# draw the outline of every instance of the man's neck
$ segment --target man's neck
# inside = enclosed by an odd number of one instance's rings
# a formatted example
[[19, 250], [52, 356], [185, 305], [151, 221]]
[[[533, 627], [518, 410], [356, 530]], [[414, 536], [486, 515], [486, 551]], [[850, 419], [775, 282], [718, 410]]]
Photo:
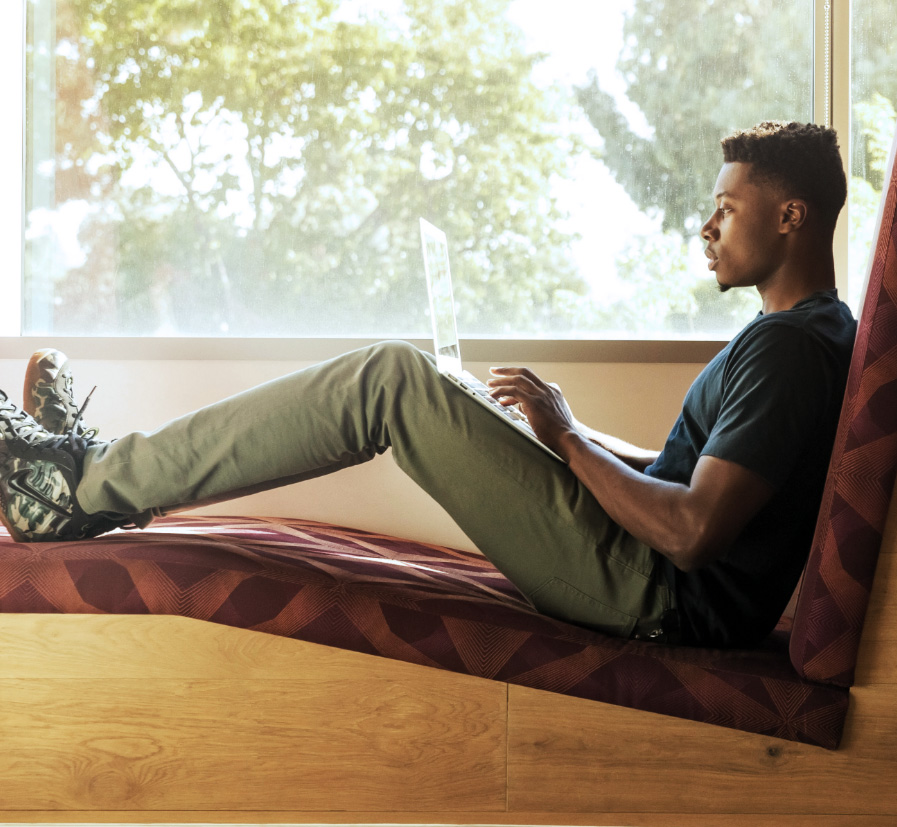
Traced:
[[834, 260], [830, 246], [826, 246], [823, 254], [815, 253], [801, 256], [793, 258], [791, 263], [784, 266], [764, 283], [756, 286], [762, 298], [762, 311], [764, 315], [792, 308], [799, 302], [815, 293], [836, 288]]

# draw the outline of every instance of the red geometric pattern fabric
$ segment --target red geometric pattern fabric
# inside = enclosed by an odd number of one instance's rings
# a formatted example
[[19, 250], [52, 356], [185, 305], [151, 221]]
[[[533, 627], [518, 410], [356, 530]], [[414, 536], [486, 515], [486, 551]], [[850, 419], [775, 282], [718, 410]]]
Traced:
[[795, 613], [790, 648], [793, 665], [806, 679], [848, 686], [853, 684], [857, 654], [885, 522], [897, 474], [897, 175], [892, 152], [889, 185], [885, 195], [840, 423], [814, 540]]
[[849, 699], [846, 688], [811, 684], [799, 678], [789, 662], [784, 633], [765, 648], [748, 652], [704, 650], [614, 639], [537, 614], [504, 576], [479, 555], [354, 530], [293, 519], [169, 517], [140, 532], [119, 532], [77, 543], [16, 544], [0, 533], [0, 612], [175, 614], [585, 698], [749, 731], [835, 749], [840, 739]]

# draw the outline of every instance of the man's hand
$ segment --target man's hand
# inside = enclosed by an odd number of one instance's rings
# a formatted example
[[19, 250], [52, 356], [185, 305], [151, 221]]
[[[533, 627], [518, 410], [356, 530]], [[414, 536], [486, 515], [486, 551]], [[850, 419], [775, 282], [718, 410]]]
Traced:
[[528, 368], [512, 367], [494, 367], [489, 370], [494, 377], [487, 382], [492, 390], [492, 396], [505, 406], [519, 405], [539, 439], [558, 453], [564, 435], [578, 431], [577, 423], [559, 387], [552, 383], [546, 383]]

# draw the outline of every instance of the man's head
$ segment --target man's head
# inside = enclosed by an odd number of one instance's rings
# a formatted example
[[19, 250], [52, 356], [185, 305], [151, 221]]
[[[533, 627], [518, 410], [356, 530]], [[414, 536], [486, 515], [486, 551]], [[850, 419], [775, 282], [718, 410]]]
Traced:
[[834, 263], [824, 261], [825, 256], [831, 259], [832, 238], [838, 215], [846, 199], [846, 184], [835, 132], [819, 126], [765, 122], [749, 130], [733, 134], [722, 141], [724, 160], [714, 191], [716, 208], [701, 230], [701, 236], [707, 243], [706, 254], [721, 290], [742, 286], [754, 286], [767, 295], [771, 284], [782, 285], [783, 278], [792, 285], [828, 280]]
[[747, 163], [751, 165], [751, 179], [757, 183], [768, 183], [780, 186], [784, 197], [803, 199], [816, 214], [820, 228], [833, 231], [839, 214], [846, 200], [847, 185], [835, 130], [811, 124], [788, 123], [767, 121], [747, 130], [735, 132], [721, 141], [725, 163]]

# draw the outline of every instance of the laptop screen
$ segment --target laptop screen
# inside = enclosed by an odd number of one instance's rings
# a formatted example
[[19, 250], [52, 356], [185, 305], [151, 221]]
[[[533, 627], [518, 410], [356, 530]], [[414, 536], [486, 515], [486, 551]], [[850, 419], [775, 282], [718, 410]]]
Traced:
[[448, 256], [446, 234], [421, 217], [420, 221], [422, 244], [430, 305], [430, 312], [433, 328], [435, 351], [439, 370], [457, 374], [461, 369], [461, 363], [454, 309], [452, 284]]

